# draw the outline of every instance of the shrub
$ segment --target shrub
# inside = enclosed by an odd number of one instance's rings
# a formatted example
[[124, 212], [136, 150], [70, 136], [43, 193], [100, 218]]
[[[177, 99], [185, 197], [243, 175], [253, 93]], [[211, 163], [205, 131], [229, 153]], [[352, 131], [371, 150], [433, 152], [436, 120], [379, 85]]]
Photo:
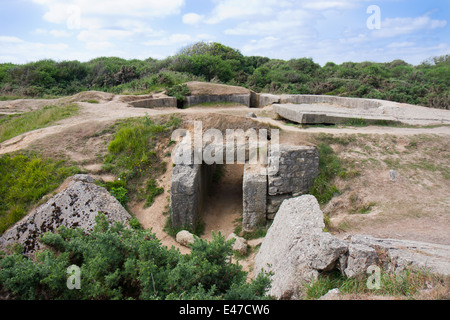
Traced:
[[191, 93], [187, 85], [184, 84], [180, 85], [176, 85], [170, 88], [166, 91], [166, 95], [174, 97], [177, 99], [177, 103], [179, 107], [182, 107], [184, 102], [186, 101], [186, 96], [190, 95]]
[[[0, 289], [13, 294], [15, 299], [56, 299], [85, 300], [138, 299], [143, 300], [166, 299], [267, 299], [266, 291], [270, 283], [267, 274], [261, 274], [255, 279], [247, 283], [247, 273], [243, 271], [241, 266], [229, 262], [229, 258], [232, 254], [232, 241], [225, 241], [224, 236], [214, 234], [211, 243], [201, 239], [195, 240], [190, 254], [183, 255], [177, 250], [164, 247], [152, 232], [141, 229], [127, 229], [121, 224], [109, 225], [106, 216], [99, 214], [96, 219], [97, 224], [90, 235], [79, 229], [75, 230], [62, 227], [58, 233], [46, 233], [41, 241], [49, 248], [37, 254], [35, 261], [24, 257], [18, 253], [0, 257]], [[66, 286], [68, 267], [75, 264], [81, 268], [81, 290], [68, 290]]]

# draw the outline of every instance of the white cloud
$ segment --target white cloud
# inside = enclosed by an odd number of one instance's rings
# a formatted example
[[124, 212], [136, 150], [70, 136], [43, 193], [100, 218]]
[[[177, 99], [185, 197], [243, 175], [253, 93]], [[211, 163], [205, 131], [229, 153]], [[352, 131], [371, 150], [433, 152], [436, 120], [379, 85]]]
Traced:
[[182, 20], [184, 24], [193, 25], [197, 25], [205, 18], [203, 17], [205, 16], [194, 13], [190, 13], [183, 15]]
[[410, 42], [406, 41], [404, 42], [393, 42], [388, 45], [387, 44], [387, 48], [400, 48], [411, 47], [415, 45], [415, 43], [414, 42]]
[[114, 47], [116, 46], [112, 43], [107, 41], [103, 41], [95, 42], [91, 41], [93, 42], [87, 42], [85, 47], [86, 47], [87, 50], [98, 51], [106, 50]]
[[16, 37], [12, 36], [0, 36], [0, 43], [5, 44], [11, 43], [15, 44], [17, 43], [21, 43], [24, 41]]
[[6, 62], [21, 63], [29, 61], [35, 61], [43, 59], [59, 59], [59, 57], [65, 55], [62, 53], [66, 52], [69, 47], [66, 43], [53, 43], [45, 44], [47, 43], [25, 41], [25, 40], [12, 36], [0, 36], [0, 62]]
[[216, 24], [229, 19], [237, 19], [249, 17], [254, 16], [266, 17], [271, 15], [275, 13], [275, 8], [280, 7], [284, 7], [288, 5], [288, 1], [262, 0], [224, 0], [218, 2], [211, 15], [205, 22], [211, 24]]
[[303, 10], [291, 10], [287, 11], [282, 11], [275, 15], [273, 19], [266, 19], [263, 21], [255, 22], [247, 21], [239, 24], [234, 28], [225, 30], [225, 34], [230, 35], [258, 35], [263, 36], [280, 34], [287, 32], [292, 33], [290, 32], [298, 33], [301, 27], [305, 27], [309, 29], [309, 26], [315, 15]]
[[242, 48], [242, 52], [245, 54], [249, 55], [253, 55], [255, 53], [261, 52], [261, 50], [266, 50], [276, 48], [279, 42], [279, 38], [269, 36], [258, 40], [252, 40]]
[[341, 9], [347, 9], [355, 6], [358, 1], [337, 1], [318, 0], [314, 1], [304, 1], [303, 7], [306, 9], [320, 10]]
[[193, 38], [188, 34], [173, 34], [168, 37], [143, 42], [144, 45], [149, 46], [164, 46], [181, 45], [185, 45], [193, 41]]
[[396, 18], [387, 18], [381, 22], [381, 29], [372, 31], [374, 36], [380, 38], [387, 38], [396, 37], [402, 35], [412, 34], [421, 30], [431, 30], [444, 27], [448, 24], [446, 20], [435, 20], [430, 18], [429, 13], [419, 17], [413, 18], [409, 17], [403, 18], [398, 17]]
[[84, 30], [79, 33], [77, 37], [78, 40], [86, 42], [98, 42], [105, 41], [111, 39], [121, 40], [133, 35], [132, 31], [123, 30], [109, 29], [92, 29], [88, 30]]
[[58, 38], [66, 37], [70, 37], [71, 35], [71, 33], [70, 33], [65, 30], [51, 30], [49, 33], [55, 37]]
[[57, 0], [31, 0], [36, 3], [44, 6], [48, 9], [44, 15], [44, 19], [50, 22], [57, 23], [65, 23], [70, 17], [79, 13], [82, 15], [96, 15], [107, 16], [112, 15], [136, 17], [163, 17], [179, 13], [181, 8], [185, 4], [185, 0], [129, 0], [125, 1], [121, 0], [71, 0], [67, 1]]

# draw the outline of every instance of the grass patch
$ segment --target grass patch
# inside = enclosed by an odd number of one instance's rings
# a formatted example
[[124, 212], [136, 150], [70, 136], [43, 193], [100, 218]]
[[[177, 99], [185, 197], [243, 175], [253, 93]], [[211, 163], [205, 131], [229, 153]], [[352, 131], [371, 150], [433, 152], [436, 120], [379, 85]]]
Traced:
[[[364, 276], [352, 279], [346, 277], [337, 271], [327, 274], [321, 274], [316, 281], [309, 284], [304, 284], [303, 291], [303, 298], [307, 300], [318, 299], [324, 295], [329, 291], [333, 289], [338, 288], [342, 295], [366, 295], [389, 296], [398, 298], [413, 299], [416, 297], [420, 300], [420, 291], [426, 289], [430, 286], [434, 287], [446, 287], [445, 278], [441, 276], [432, 274], [428, 272], [417, 269], [407, 269], [403, 271], [395, 274], [381, 270], [380, 289], [370, 290], [367, 285], [368, 277]], [[436, 299], [445, 299], [445, 296], [437, 296]]]
[[37, 204], [46, 195], [57, 188], [68, 177], [81, 172], [78, 168], [70, 166], [64, 161], [58, 161], [51, 159], [43, 159], [38, 154], [31, 155], [18, 154], [14, 155], [5, 155], [0, 158], [0, 235], [15, 223], [25, 216], [32, 207]]
[[19, 96], [1, 96], [0, 99], [0, 101], [9, 101], [21, 99], [29, 99], [29, 97]]
[[77, 114], [79, 107], [74, 104], [68, 104], [70, 105], [58, 106], [47, 106], [42, 109], [29, 112], [19, 115], [10, 116], [2, 119], [0, 129], [0, 142], [2, 142], [27, 132], [50, 126], [51, 125], [60, 120], [71, 117]]
[[340, 136], [331, 134], [321, 133], [320, 133], [317, 138], [319, 141], [324, 143], [331, 144], [335, 144], [345, 146], [347, 146], [353, 143], [357, 142], [357, 136], [353, 134]]
[[156, 182], [154, 179], [150, 179], [146, 182], [144, 191], [146, 195], [146, 198], [145, 207], [149, 207], [152, 206], [156, 197], [161, 194], [164, 193], [164, 189], [160, 187], [158, 187]]
[[266, 236], [267, 232], [270, 227], [272, 223], [273, 222], [269, 222], [264, 225], [258, 227], [255, 231], [251, 232], [249, 232], [243, 231], [242, 224], [242, 216], [234, 221], [235, 226], [234, 233], [238, 236], [242, 237], [247, 240], [250, 240], [263, 238]]
[[108, 146], [108, 154], [104, 159], [103, 170], [117, 175], [122, 185], [117, 189], [113, 190], [112, 194], [127, 200], [145, 201], [144, 207], [149, 207], [153, 204], [156, 197], [164, 192], [164, 189], [157, 185], [156, 179], [166, 171], [166, 164], [162, 159], [167, 152], [163, 149], [169, 145], [170, 137], [172, 133], [181, 123], [181, 119], [172, 116], [167, 119], [165, 118], [158, 121], [146, 117], [140, 118], [128, 119], [117, 123], [111, 128], [114, 138]]
[[324, 204], [328, 202], [336, 195], [340, 194], [340, 190], [336, 186], [332, 184], [332, 180], [337, 176], [344, 172], [341, 162], [332, 149], [329, 144], [323, 143], [318, 144], [319, 158], [319, 176], [315, 179], [314, 184], [310, 192], [310, 194], [314, 195], [317, 199], [320, 204]]
[[117, 174], [121, 180], [130, 181], [134, 179], [153, 177], [165, 171], [165, 163], [161, 162], [161, 158], [156, 149], [158, 143], [166, 139], [168, 140], [171, 134], [181, 123], [181, 119], [171, 116], [169, 120], [165, 121], [155, 121], [147, 117], [132, 119], [128, 119], [117, 124], [113, 141], [108, 146], [109, 153], [105, 159], [103, 168], [108, 172]]

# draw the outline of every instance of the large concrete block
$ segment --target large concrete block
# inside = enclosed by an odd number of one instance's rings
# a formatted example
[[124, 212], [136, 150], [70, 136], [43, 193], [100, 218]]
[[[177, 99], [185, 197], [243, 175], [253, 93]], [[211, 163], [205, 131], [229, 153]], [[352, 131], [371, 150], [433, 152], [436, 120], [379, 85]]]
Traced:
[[216, 95], [206, 95], [186, 96], [186, 100], [184, 104], [185, 107], [189, 107], [195, 105], [205, 103], [231, 102], [242, 104], [248, 107], [252, 106], [251, 105], [251, 94], [238, 94]]
[[214, 171], [217, 166], [204, 164], [202, 165], [178, 165], [174, 167], [172, 175], [171, 186], [171, 214], [172, 226], [175, 228], [184, 228], [192, 231], [194, 230], [203, 207], [203, 203], [211, 183]]
[[188, 166], [182, 165], [178, 165], [173, 168], [171, 187], [171, 212], [172, 226], [175, 228], [185, 228], [191, 230], [195, 227], [200, 209], [201, 187], [201, 165], [194, 165]]
[[132, 102], [128, 103], [133, 107], [138, 108], [176, 108], [177, 106], [177, 99], [173, 97], [165, 97], [163, 98], [157, 98], [145, 99]]
[[244, 231], [251, 232], [255, 230], [266, 222], [266, 213], [267, 191], [267, 177], [266, 170], [261, 166], [253, 166], [246, 164], [244, 169], [243, 184], [243, 227]]

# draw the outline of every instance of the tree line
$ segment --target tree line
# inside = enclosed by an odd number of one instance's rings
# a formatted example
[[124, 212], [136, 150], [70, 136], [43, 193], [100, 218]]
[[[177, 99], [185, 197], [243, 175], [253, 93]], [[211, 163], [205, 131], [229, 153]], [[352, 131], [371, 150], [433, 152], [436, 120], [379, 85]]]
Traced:
[[272, 59], [260, 56], [244, 56], [240, 51], [218, 43], [200, 42], [182, 49], [176, 54], [165, 59], [127, 60], [115, 57], [100, 57], [87, 62], [42, 60], [21, 65], [8, 63], [0, 64], [0, 99], [6, 100], [21, 97], [44, 98], [71, 95], [83, 91], [94, 90], [110, 92], [118, 94], [143, 94], [168, 89], [181, 83], [194, 80], [221, 83], [246, 87], [257, 92], [280, 94], [302, 94], [331, 95], [389, 100], [404, 103], [422, 105], [434, 108], [449, 109], [450, 93], [450, 55], [431, 58], [416, 66], [409, 64], [402, 60], [396, 60], [385, 63], [363, 62], [345, 62], [339, 65], [329, 61], [323, 66], [316, 63], [310, 58], [301, 58], [288, 60]]

